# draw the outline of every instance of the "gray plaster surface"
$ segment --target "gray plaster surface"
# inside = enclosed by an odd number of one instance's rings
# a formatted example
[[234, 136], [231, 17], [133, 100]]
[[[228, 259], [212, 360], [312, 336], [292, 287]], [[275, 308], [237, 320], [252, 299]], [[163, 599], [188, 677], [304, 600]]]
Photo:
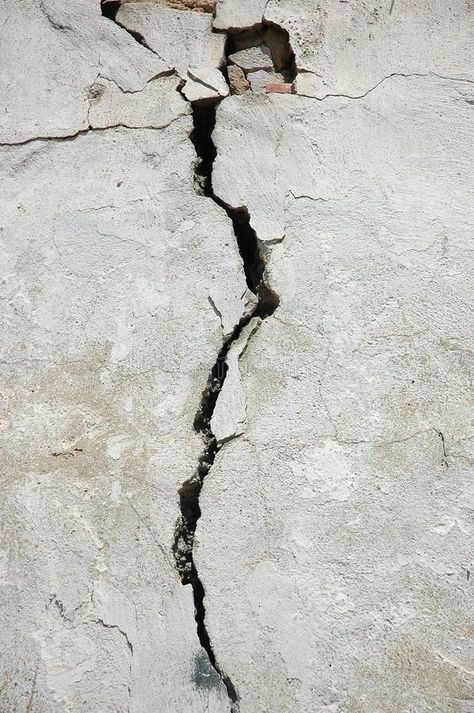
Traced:
[[[403, 2], [272, 0], [254, 3], [217, 0], [214, 17], [206, 3], [125, 2], [111, 20], [94, 0], [0, 0], [0, 187], [0, 291], [2, 318], [0, 349], [0, 603], [3, 638], [0, 656], [0, 712], [14, 713], [472, 713], [474, 700], [472, 628], [473, 454], [472, 405], [472, 292], [473, 118], [472, 3], [468, 0]], [[287, 59], [294, 50], [294, 94], [268, 94], [235, 78], [231, 97], [225, 78], [226, 33], [252, 29], [231, 42], [250, 58], [262, 50], [264, 23], [289, 87]]]

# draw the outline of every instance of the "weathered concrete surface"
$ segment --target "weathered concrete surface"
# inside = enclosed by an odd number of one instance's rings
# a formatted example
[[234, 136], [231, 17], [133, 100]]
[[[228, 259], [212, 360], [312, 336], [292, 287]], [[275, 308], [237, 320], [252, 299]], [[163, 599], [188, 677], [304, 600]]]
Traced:
[[471, 0], [347, 0], [343, 1], [323, 0], [313, 3], [302, 0], [268, 0], [264, 14], [265, 19], [286, 29], [289, 33], [298, 68], [313, 74], [300, 77], [301, 92], [321, 98], [332, 94], [361, 95], [386, 77], [395, 74], [431, 74], [472, 79], [472, 71], [465, 59], [472, 55], [471, 47], [474, 28], [474, 14]]
[[[144, 39], [148, 47], [176, 71], [183, 80], [189, 80], [188, 94], [187, 98], [191, 101], [213, 97], [226, 96], [222, 92], [223, 78], [219, 70], [224, 61], [225, 34], [212, 33], [212, 14], [177, 10], [162, 6], [154, 2], [130, 2], [122, 5], [117, 14], [117, 21], [132, 32], [138, 32]], [[214, 80], [209, 83], [199, 81], [200, 73], [211, 71], [221, 76], [216, 87]], [[193, 74], [189, 76], [189, 70], [194, 70]], [[209, 95], [209, 91], [214, 89], [213, 93]]]
[[[149, 80], [164, 64], [100, 14], [92, 27], [84, 6], [83, 29], [77, 30], [78, 4], [54, 16], [54, 25], [34, 4], [22, 3], [7, 15], [7, 42], [22, 39], [2, 73], [10, 90], [2, 96], [2, 141], [31, 140], [26, 145], [1, 147], [1, 288], [3, 323], [1, 345], [1, 570], [2, 650], [0, 654], [0, 710], [21, 713], [186, 711], [190, 713], [229, 711], [228, 694], [197, 638], [192, 589], [181, 585], [172, 552], [179, 510], [178, 489], [195, 472], [203, 446], [192, 425], [210, 369], [224, 337], [240, 319], [246, 306], [245, 280], [230, 221], [211, 200], [196, 195], [193, 183], [194, 150], [189, 139], [192, 124], [187, 103], [177, 94], [175, 76]], [[98, 126], [69, 140], [32, 140], [37, 136], [68, 134]], [[132, 126], [161, 126], [163, 130], [107, 128], [120, 123]], [[98, 53], [107, 54], [112, 72], [100, 70]], [[37, 44], [47, 52], [33, 65], [33, 48]], [[142, 91], [122, 92], [123, 87], [141, 86]], [[24, 52], [20, 69], [10, 66]]]
[[3, 637], [1, 709], [24, 711], [31, 695], [36, 711], [153, 711], [157, 705], [168, 711], [228, 710], [225, 688], [209, 674], [209, 664], [197, 641], [191, 591], [179, 582], [171, 551], [178, 512], [177, 491], [183, 479], [193, 474], [203, 445], [192, 427], [202, 389], [223, 336], [220, 321], [208, 300], [212, 293], [226, 319], [237, 321], [244, 309], [239, 298], [246, 288], [229, 223], [211, 201], [194, 195], [191, 171], [193, 152], [187, 137], [190, 118], [184, 117], [164, 131], [113, 130], [91, 133], [71, 141], [47, 141], [2, 150], [3, 221], [2, 264], [4, 327], [2, 343], [2, 396], [8, 410], [3, 423], [2, 605]]
[[262, 22], [262, 20], [267, 0], [217, 0], [215, 17], [213, 25], [215, 29], [219, 30], [240, 29], [251, 27]]
[[89, 94], [90, 107], [88, 113], [88, 125], [93, 128], [105, 128], [119, 125], [128, 128], [164, 128], [181, 116], [189, 113], [189, 107], [178, 92], [180, 80], [175, 75], [167, 77], [161, 77], [150, 81], [141, 92], [122, 92], [115, 83], [102, 79], [96, 80], [90, 89]]
[[[263, 322], [238, 364], [246, 405], [245, 433], [222, 448], [204, 485], [194, 558], [206, 589], [207, 624], [217, 658], [232, 680], [240, 696], [239, 712], [306, 713], [470, 712], [474, 698], [472, 632], [472, 363], [474, 335], [472, 328], [472, 169], [473, 83], [430, 77], [391, 77], [384, 80], [363, 99], [331, 98], [324, 100], [246, 94], [226, 99], [220, 107], [214, 136], [218, 152], [212, 181], [217, 195], [231, 206], [247, 206], [258, 238], [273, 243], [267, 269], [269, 284], [280, 295], [280, 308]], [[448, 61], [446, 75], [455, 61], [465, 75], [470, 66], [458, 56]]]
[[115, 83], [120, 91], [135, 92], [143, 90], [149, 80], [169, 70], [163, 61], [149, 52], [115, 24], [100, 14], [100, 3], [82, 0], [64, 4], [63, 0], [21, 0], [1, 0], [2, 38], [0, 45], [0, 94], [2, 105], [0, 120], [0, 143], [21, 142], [35, 137], [66, 136], [88, 128], [89, 90], [100, 78]]
[[[7, 713], [429, 713], [472, 713], [472, 543], [472, 272], [471, 237], [473, 83], [466, 38], [472, 12], [468, 3], [307, 3], [295, 0], [218, 4], [215, 25], [248, 27], [264, 18], [287, 27], [300, 71], [296, 86], [304, 95], [348, 94], [326, 99], [245, 93], [222, 101], [214, 134], [218, 152], [212, 184], [218, 197], [232, 207], [247, 206], [267, 264], [266, 279], [281, 298], [274, 316], [250, 321], [229, 347], [227, 376], [211, 419], [212, 432], [222, 447], [204, 483], [194, 560], [205, 588], [206, 625], [221, 677], [198, 640], [191, 586], [182, 586], [173, 556], [181, 484], [194, 477], [205, 447], [193, 427], [203, 390], [223, 343], [252, 305], [231, 224], [223, 209], [195, 192], [190, 106], [178, 92], [183, 76], [188, 99], [226, 95], [220, 72], [225, 37], [211, 34], [212, 15], [128, 2], [118, 16], [146, 38], [150, 51], [101, 13], [98, 2], [3, 1], [0, 144], [2, 200], [0, 277], [3, 323], [1, 345], [1, 594], [0, 711]], [[222, 678], [229, 676], [239, 700], [232, 706]], [[253, 44], [252, 33], [244, 33], [236, 50]]]

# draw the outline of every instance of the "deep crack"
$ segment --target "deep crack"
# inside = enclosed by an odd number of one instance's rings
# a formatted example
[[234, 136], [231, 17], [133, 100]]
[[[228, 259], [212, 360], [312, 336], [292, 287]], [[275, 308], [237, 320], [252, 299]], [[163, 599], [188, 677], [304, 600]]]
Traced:
[[120, 0], [101, 0], [100, 5], [101, 3], [101, 9], [102, 15], [116, 22], [116, 15], [121, 4]]
[[[195, 474], [181, 485], [179, 492], [181, 517], [177, 521], [173, 549], [177, 570], [184, 585], [192, 585], [197, 633], [201, 645], [207, 655], [211, 665], [226, 687], [232, 713], [238, 713], [239, 696], [231, 680], [218, 665], [206, 625], [205, 590], [195, 565], [193, 551], [196, 527], [201, 515], [199, 500], [204, 481], [211, 469], [220, 446], [211, 428], [211, 421], [217, 401], [227, 374], [227, 356], [232, 345], [239, 337], [242, 331], [255, 316], [262, 320], [274, 313], [279, 305], [279, 298], [266, 283], [266, 253], [250, 223], [250, 216], [246, 207], [231, 207], [213, 193], [212, 182], [213, 165], [217, 153], [212, 137], [216, 121], [216, 108], [221, 99], [193, 103], [193, 130], [190, 137], [199, 159], [195, 168], [195, 191], [213, 200], [230, 218], [243, 264], [247, 285], [257, 298], [254, 308], [242, 318], [229, 337], [224, 340], [208, 378], [194, 422], [194, 429], [201, 435], [204, 446]], [[102, 14], [118, 24], [116, 17], [121, 0], [101, 0]], [[149, 49], [142, 35], [123, 28], [139, 42]], [[227, 58], [235, 45], [234, 40], [228, 35], [226, 50]], [[267, 23], [257, 28], [261, 35]], [[182, 94], [182, 84], [178, 89]]]
[[183, 584], [191, 584], [194, 596], [195, 616], [200, 643], [207, 653], [210, 661], [226, 686], [233, 711], [237, 711], [238, 695], [232, 682], [218, 666], [205, 622], [206, 613], [204, 604], [205, 590], [196, 568], [193, 553], [194, 540], [197, 523], [201, 516], [199, 501], [204, 481], [212, 467], [219, 447], [211, 428], [211, 419], [227, 373], [226, 359], [232, 345], [253, 317], [264, 319], [272, 314], [279, 306], [279, 297], [266, 285], [265, 256], [254, 231], [250, 225], [250, 217], [247, 208], [231, 208], [212, 192], [212, 173], [216, 152], [212, 137], [216, 119], [216, 103], [193, 104], [194, 128], [191, 135], [199, 160], [196, 169], [196, 191], [212, 199], [231, 219], [240, 254], [242, 259], [248, 288], [257, 296], [257, 302], [253, 310], [242, 319], [229, 337], [225, 339], [213, 366], [201, 399], [200, 405], [195, 417], [194, 427], [203, 439], [204, 449], [200, 457], [198, 467], [194, 476], [182, 485], [179, 492], [181, 516], [178, 521], [173, 551]]

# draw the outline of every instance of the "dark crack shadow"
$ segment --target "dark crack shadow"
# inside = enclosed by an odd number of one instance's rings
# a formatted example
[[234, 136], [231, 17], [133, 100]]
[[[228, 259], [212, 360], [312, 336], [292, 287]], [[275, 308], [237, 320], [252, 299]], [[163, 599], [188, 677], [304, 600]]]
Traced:
[[225, 684], [234, 713], [238, 710], [238, 694], [231, 680], [218, 666], [206, 625], [205, 590], [194, 561], [193, 550], [196, 527], [201, 515], [199, 500], [204, 481], [213, 466], [219, 447], [211, 428], [212, 417], [227, 374], [227, 355], [232, 345], [239, 337], [244, 327], [255, 317], [264, 319], [274, 313], [279, 304], [279, 298], [266, 283], [266, 270], [265, 257], [255, 232], [250, 225], [250, 217], [246, 207], [232, 208], [214, 195], [212, 187], [212, 173], [214, 161], [217, 153], [212, 138], [216, 120], [216, 103], [207, 102], [193, 105], [193, 130], [190, 137], [194, 145], [199, 159], [195, 169], [195, 185], [197, 192], [212, 199], [231, 219], [236, 240], [242, 260], [248, 288], [256, 295], [257, 301], [253, 310], [243, 318], [223, 344], [209, 375], [194, 422], [194, 428], [202, 437], [204, 446], [195, 475], [181, 486], [179, 493], [181, 516], [177, 523], [173, 550], [177, 567], [183, 584], [191, 584], [193, 590], [197, 631], [201, 645], [207, 653], [211, 663]]
[[116, 15], [119, 9], [121, 4], [120, 0], [101, 0], [100, 4], [101, 8], [102, 15], [110, 19], [115, 22], [116, 20]]
[[[239, 697], [234, 684], [218, 664], [206, 625], [205, 590], [194, 561], [193, 551], [196, 528], [201, 515], [199, 500], [204, 481], [213, 466], [219, 447], [211, 428], [211, 422], [216, 404], [227, 374], [227, 355], [232, 345], [239, 337], [242, 331], [255, 316], [263, 320], [273, 314], [279, 305], [279, 298], [267, 284], [266, 275], [266, 254], [255, 232], [250, 224], [250, 216], [247, 207], [231, 207], [213, 193], [212, 182], [213, 165], [217, 152], [212, 137], [216, 121], [216, 109], [220, 100], [209, 100], [193, 104], [193, 129], [190, 136], [198, 157], [195, 169], [195, 192], [212, 199], [230, 218], [244, 268], [247, 285], [257, 298], [253, 310], [241, 319], [231, 335], [225, 339], [209, 374], [194, 421], [194, 428], [203, 440], [203, 449], [194, 475], [179, 488], [180, 516], [176, 525], [173, 552], [177, 569], [183, 584], [192, 586], [197, 634], [201, 645], [207, 656], [209, 666], [202, 657], [195, 660], [195, 685], [213, 688], [220, 679], [225, 685], [233, 713], [238, 713]], [[121, 4], [120, 0], [101, 0], [101, 14], [119, 25], [116, 16]], [[226, 43], [226, 58], [236, 47], [236, 39], [228, 35]], [[269, 32], [271, 24], [265, 23], [256, 28], [260, 38]], [[139, 43], [149, 49], [142, 35], [124, 28]], [[293, 54], [288, 42], [289, 72], [293, 74]], [[286, 31], [273, 27], [273, 31]], [[177, 89], [181, 92], [183, 83]], [[278, 45], [279, 36], [275, 41]]]

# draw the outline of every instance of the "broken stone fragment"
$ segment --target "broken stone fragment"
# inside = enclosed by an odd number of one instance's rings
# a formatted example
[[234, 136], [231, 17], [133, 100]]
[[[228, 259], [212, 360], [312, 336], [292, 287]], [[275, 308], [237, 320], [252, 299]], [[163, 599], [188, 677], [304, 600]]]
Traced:
[[188, 74], [192, 79], [205, 85], [214, 90], [216, 94], [222, 97], [228, 96], [229, 92], [229, 88], [221, 71], [216, 69], [203, 67], [193, 68], [193, 67], [189, 69]]
[[263, 44], [257, 47], [250, 47], [230, 55], [229, 56], [229, 60], [234, 64], [238, 66], [246, 72], [262, 70], [273, 70], [274, 68], [270, 50], [267, 45]]
[[229, 65], [227, 69], [228, 75], [229, 85], [230, 83], [231, 94], [239, 95], [249, 90], [250, 84], [245, 75], [242, 69], [236, 65]]
[[225, 340], [230, 338], [241, 319], [250, 318], [254, 312], [259, 300], [252, 291], [247, 288], [242, 296], [237, 296], [238, 299], [233, 302], [227, 300], [222, 300], [222, 293], [211, 286], [209, 293], [209, 301], [214, 311], [219, 317], [221, 325], [223, 337]]
[[242, 386], [239, 361], [251, 337], [259, 327], [261, 323], [260, 318], [254, 318], [243, 329], [239, 337], [232, 345], [227, 356], [226, 364], [228, 368], [227, 375], [217, 401], [211, 421], [211, 429], [218, 443], [221, 444], [242, 434], [244, 430], [246, 415], [246, 399]]
[[248, 28], [261, 23], [267, 0], [217, 0], [216, 7], [216, 16], [214, 22], [214, 28], [220, 30], [224, 30], [244, 28]]
[[224, 61], [225, 35], [212, 32], [212, 16], [206, 13], [184, 12], [154, 3], [129, 2], [121, 6], [117, 14], [117, 21], [131, 32], [138, 32], [144, 39], [146, 45], [176, 71], [182, 79], [188, 80], [187, 72], [189, 68], [219, 69]]
[[284, 83], [284, 77], [280, 74], [261, 70], [254, 72], [248, 72], [247, 78], [250, 83], [251, 88], [253, 92], [264, 92], [267, 88], [267, 86]]
[[213, 99], [222, 98], [229, 95], [229, 88], [221, 72], [217, 69], [199, 68], [193, 68], [188, 71], [188, 78], [182, 90], [182, 94], [191, 102]]
[[293, 94], [293, 85], [290, 83], [279, 82], [281, 83], [271, 83], [267, 84], [266, 88], [266, 92], [268, 93]]
[[216, 91], [205, 85], [201, 84], [201, 83], [190, 78], [185, 83], [181, 90], [182, 95], [188, 100], [186, 101], [193, 103], [212, 99], [216, 99], [218, 95]]
[[[227, 309], [223, 312], [221, 321], [222, 325], [224, 339], [228, 339], [234, 332], [236, 324], [236, 320], [240, 321], [252, 317], [258, 304], [258, 298], [248, 287], [240, 298], [237, 309], [235, 302], [232, 306], [230, 310], [228, 305], [226, 305]], [[219, 298], [219, 306], [222, 300]]]

